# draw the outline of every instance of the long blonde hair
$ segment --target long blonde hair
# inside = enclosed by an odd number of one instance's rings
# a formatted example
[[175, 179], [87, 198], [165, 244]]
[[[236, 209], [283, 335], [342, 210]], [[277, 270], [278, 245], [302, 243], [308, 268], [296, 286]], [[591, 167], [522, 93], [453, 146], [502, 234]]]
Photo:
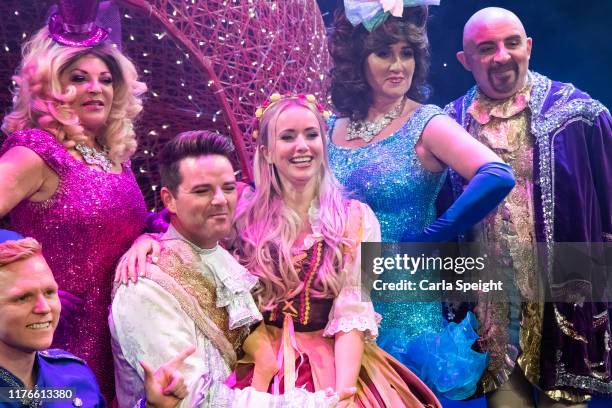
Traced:
[[13, 79], [15, 85], [12, 111], [3, 119], [2, 130], [8, 134], [20, 130], [35, 127], [48, 131], [68, 147], [85, 140], [84, 129], [79, 123], [79, 118], [68, 105], [75, 97], [76, 90], [72, 85], [63, 90], [60, 81], [60, 74], [70, 65], [83, 56], [90, 55], [96, 56], [106, 63], [113, 76], [114, 99], [104, 133], [98, 142], [110, 150], [110, 158], [117, 163], [121, 163], [129, 159], [136, 150], [137, 144], [132, 122], [142, 110], [142, 101], [140, 97], [147, 89], [146, 85], [138, 80], [138, 76], [134, 64], [113, 45], [106, 43], [93, 47], [67, 47], [54, 42], [49, 36], [48, 28], [44, 27], [29, 41], [24, 44], [22, 51], [22, 61]]
[[313, 112], [318, 120], [323, 144], [323, 159], [317, 181], [315, 205], [319, 207], [318, 211], [320, 232], [325, 244], [325, 250], [316, 279], [322, 290], [312, 294], [317, 297], [325, 297], [336, 296], [339, 292], [344, 278], [341, 273], [343, 266], [342, 246], [351, 242], [344, 235], [348, 212], [341, 188], [328, 165], [326, 126], [323, 118], [315, 106], [302, 98], [282, 99], [266, 110], [261, 118], [254, 160], [255, 191], [251, 197], [239, 206], [237, 213], [236, 226], [238, 233], [237, 250], [242, 262], [249, 271], [260, 278], [260, 287], [254, 292], [261, 308], [271, 310], [284, 299], [291, 299], [303, 290], [303, 285], [293, 264], [291, 250], [304, 224], [297, 213], [283, 203], [283, 187], [275, 166], [267, 161], [262, 152], [262, 146], [267, 147], [268, 151], [273, 151], [276, 140], [275, 128], [279, 115], [291, 106], [301, 106]]

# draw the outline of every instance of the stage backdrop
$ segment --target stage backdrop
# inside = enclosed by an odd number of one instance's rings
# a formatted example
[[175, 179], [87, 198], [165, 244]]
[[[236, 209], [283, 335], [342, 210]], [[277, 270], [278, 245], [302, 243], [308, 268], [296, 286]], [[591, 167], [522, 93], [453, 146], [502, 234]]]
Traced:
[[[249, 178], [252, 149], [252, 119], [256, 108], [273, 92], [309, 92], [321, 97], [324, 93], [330, 58], [326, 46], [325, 29], [316, 0], [286, 1], [186, 0], [116, 0], [121, 29], [122, 49], [135, 63], [149, 90], [144, 103], [144, 113], [137, 124], [139, 148], [132, 164], [151, 210], [160, 206], [158, 194], [159, 178], [155, 164], [156, 156], [164, 142], [181, 131], [197, 129], [210, 129], [232, 137], [237, 149], [235, 165], [243, 178]], [[46, 13], [53, 1], [41, 0], [1, 0], [0, 5], [0, 54], [3, 62], [0, 68], [0, 112], [5, 113], [10, 107], [10, 79], [20, 59], [20, 44], [45, 24]]]

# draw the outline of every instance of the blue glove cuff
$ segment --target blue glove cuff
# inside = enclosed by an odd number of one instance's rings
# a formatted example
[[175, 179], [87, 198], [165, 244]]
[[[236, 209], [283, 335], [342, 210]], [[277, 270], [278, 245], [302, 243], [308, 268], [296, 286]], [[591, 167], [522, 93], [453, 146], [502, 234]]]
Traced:
[[470, 181], [464, 191], [444, 214], [424, 230], [423, 235], [419, 240], [430, 242], [440, 242], [452, 240], [458, 235], [464, 232], [470, 227], [481, 220], [501, 203], [515, 185], [515, 179], [511, 167], [505, 163], [495, 162], [490, 162], [481, 166]]

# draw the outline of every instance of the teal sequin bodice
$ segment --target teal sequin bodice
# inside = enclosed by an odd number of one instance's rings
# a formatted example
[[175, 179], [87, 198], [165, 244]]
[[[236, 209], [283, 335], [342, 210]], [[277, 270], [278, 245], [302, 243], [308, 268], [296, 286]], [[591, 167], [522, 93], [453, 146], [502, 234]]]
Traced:
[[[436, 219], [435, 201], [445, 178], [446, 172], [433, 173], [423, 168], [415, 151], [415, 146], [429, 120], [444, 111], [434, 105], [423, 105], [414, 112], [399, 131], [380, 141], [371, 143], [360, 148], [344, 148], [329, 142], [329, 159], [332, 170], [348, 195], [369, 205], [375, 213], [380, 223], [383, 242], [401, 242], [405, 234], [418, 234]], [[438, 332], [444, 327], [441, 306], [439, 302], [414, 302], [410, 303], [392, 302], [375, 302], [375, 308], [383, 317], [379, 342], [388, 352], [395, 354], [392, 347], [385, 347], [386, 339], [393, 337], [393, 344], [403, 344], [415, 336], [425, 332]], [[332, 118], [330, 122], [330, 135], [336, 119]]]

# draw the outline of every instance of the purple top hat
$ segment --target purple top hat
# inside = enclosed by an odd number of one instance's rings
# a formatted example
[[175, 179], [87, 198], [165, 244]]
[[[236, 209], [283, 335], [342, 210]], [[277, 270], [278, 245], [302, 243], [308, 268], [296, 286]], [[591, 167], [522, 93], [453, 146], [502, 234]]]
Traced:
[[77, 47], [90, 47], [101, 43], [107, 39], [109, 34], [108, 30], [100, 27], [95, 24], [96, 17], [98, 10], [99, 0], [58, 0], [58, 12], [54, 14], [50, 17], [48, 26], [51, 38], [58, 43], [66, 46]]

